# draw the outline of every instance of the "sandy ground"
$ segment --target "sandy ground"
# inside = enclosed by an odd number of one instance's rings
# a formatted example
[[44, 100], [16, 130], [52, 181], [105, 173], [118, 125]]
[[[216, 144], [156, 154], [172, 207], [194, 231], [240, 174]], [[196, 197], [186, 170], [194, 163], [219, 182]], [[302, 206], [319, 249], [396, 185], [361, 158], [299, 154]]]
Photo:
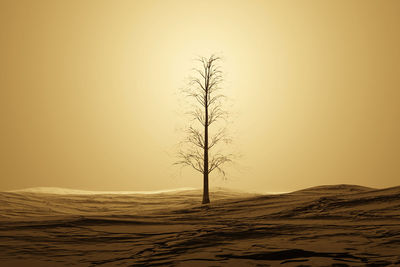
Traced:
[[400, 187], [378, 190], [352, 185], [337, 185], [317, 187], [286, 194], [274, 195], [252, 195], [223, 190], [214, 190], [211, 195], [212, 204], [206, 206], [200, 206], [201, 193], [198, 189], [154, 194], [54, 194], [27, 192], [0, 192], [0, 266], [155, 266], [159, 265], [176, 266], [400, 266]]

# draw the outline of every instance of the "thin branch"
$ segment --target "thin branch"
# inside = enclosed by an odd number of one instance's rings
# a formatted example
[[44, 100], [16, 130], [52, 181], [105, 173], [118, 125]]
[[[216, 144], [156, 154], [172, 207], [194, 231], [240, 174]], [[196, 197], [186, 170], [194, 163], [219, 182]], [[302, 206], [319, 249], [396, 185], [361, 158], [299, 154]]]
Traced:
[[186, 142], [194, 145], [200, 148], [204, 149], [204, 137], [202, 133], [198, 130], [190, 126], [187, 130], [187, 132], [186, 130], [187, 136], [185, 140]]
[[221, 128], [217, 133], [210, 137], [209, 147], [207, 148], [211, 149], [212, 148], [221, 142], [225, 143], [226, 144], [230, 143], [232, 141], [231, 138], [228, 137], [226, 130], [226, 128]]
[[198, 150], [194, 150], [190, 151], [179, 151], [178, 154], [178, 161], [175, 162], [174, 165], [189, 166], [198, 171], [202, 173], [203, 173], [202, 161], [203, 163], [201, 152], [200, 154]]
[[226, 174], [222, 166], [227, 163], [232, 162], [231, 155], [227, 155], [217, 154], [211, 158], [210, 165], [208, 172], [209, 173], [210, 173], [216, 169], [224, 176]]

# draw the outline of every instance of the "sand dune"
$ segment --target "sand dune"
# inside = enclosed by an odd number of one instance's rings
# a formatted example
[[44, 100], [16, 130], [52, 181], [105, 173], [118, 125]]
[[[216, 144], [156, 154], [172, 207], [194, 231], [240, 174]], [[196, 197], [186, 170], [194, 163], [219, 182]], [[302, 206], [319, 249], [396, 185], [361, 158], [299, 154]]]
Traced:
[[213, 190], [211, 194], [212, 203], [207, 206], [200, 206], [201, 190], [191, 189], [149, 194], [132, 193], [128, 194], [104, 193], [95, 194], [80, 192], [59, 193], [30, 190], [9, 192], [0, 192], [0, 266], [134, 266], [153, 265], [198, 266], [394, 266], [400, 265], [400, 187], [376, 189], [350, 185], [336, 185], [315, 187], [286, 194], [270, 195], [258, 195], [241, 193], [222, 189]]
[[105, 194], [119, 194], [117, 195], [126, 194], [151, 194], [170, 193], [174, 193], [182, 191], [196, 190], [193, 188], [182, 188], [162, 190], [150, 191], [99, 191], [79, 190], [66, 188], [50, 187], [32, 187], [34, 188], [29, 188], [17, 190], [10, 191], [8, 192], [25, 193], [34, 193], [55, 194], [78, 195], [82, 195]]

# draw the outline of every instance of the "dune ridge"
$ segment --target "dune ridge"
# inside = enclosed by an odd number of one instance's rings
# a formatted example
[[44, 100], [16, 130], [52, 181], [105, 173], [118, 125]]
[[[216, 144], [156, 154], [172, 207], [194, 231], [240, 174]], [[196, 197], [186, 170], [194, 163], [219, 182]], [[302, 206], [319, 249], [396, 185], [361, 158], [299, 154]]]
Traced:
[[75, 195], [82, 195], [105, 194], [118, 194], [116, 195], [125, 194], [150, 194], [171, 193], [192, 190], [197, 190], [194, 188], [180, 188], [163, 190], [143, 191], [101, 191], [83, 190], [71, 189], [67, 188], [53, 187], [33, 187], [29, 188], [7, 191], [9, 192], [24, 193], [31, 193], [52, 194]]

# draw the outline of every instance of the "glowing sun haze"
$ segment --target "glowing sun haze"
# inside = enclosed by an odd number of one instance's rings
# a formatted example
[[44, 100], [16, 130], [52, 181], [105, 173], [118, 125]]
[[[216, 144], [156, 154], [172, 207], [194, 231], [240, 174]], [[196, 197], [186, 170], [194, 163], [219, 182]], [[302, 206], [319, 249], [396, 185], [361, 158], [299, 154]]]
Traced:
[[211, 174], [210, 185], [257, 191], [289, 191], [316, 185], [346, 183], [377, 187], [398, 186], [400, 174], [400, 49], [400, 1], [101, 1], [6, 1], [0, 1], [0, 133], [0, 191], [44, 186], [107, 191], [123, 190], [128, 191], [157, 190], [186, 187], [202, 187], [201, 174], [188, 170], [181, 172], [172, 166], [174, 146], [180, 138], [179, 127], [183, 122], [180, 115], [179, 88], [183, 87], [197, 56], [221, 55], [225, 78], [224, 93], [233, 100], [235, 145], [243, 155], [238, 166], [230, 171], [226, 182]]

